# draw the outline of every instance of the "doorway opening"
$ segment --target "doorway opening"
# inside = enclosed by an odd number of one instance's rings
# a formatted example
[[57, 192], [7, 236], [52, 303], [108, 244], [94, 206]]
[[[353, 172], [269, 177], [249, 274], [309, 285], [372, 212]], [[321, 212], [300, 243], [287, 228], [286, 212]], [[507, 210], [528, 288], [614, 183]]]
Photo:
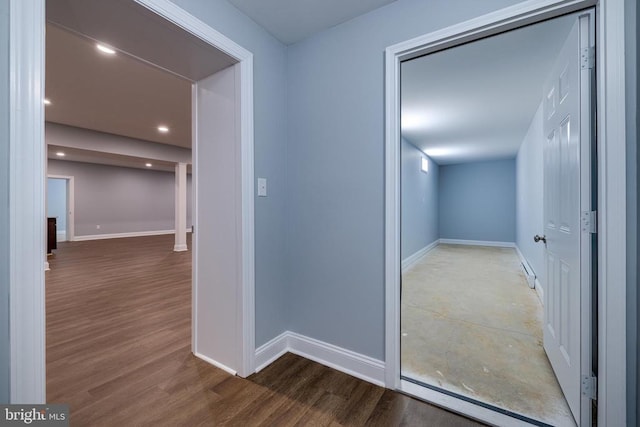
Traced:
[[73, 241], [74, 237], [74, 226], [75, 222], [74, 215], [74, 208], [75, 182], [73, 176], [67, 176], [53, 175], [49, 174], [47, 180], [47, 218], [56, 218], [56, 238], [57, 242]]
[[587, 425], [592, 418], [592, 401], [583, 385], [595, 377], [592, 342], [595, 321], [591, 313], [595, 283], [592, 252], [596, 240], [588, 221], [598, 202], [591, 179], [597, 175], [591, 157], [595, 147], [594, 116], [594, 11], [582, 11], [453, 45], [445, 46], [422, 55], [408, 55], [399, 65], [400, 135], [397, 148], [400, 177], [398, 264], [402, 266], [398, 324], [401, 388], [430, 400], [437, 394], [441, 402], [457, 402], [451, 407], [490, 421], [513, 418], [536, 425]]
[[[206, 191], [204, 200], [196, 194], [195, 223], [196, 230], [205, 228], [211, 218], [206, 206], [207, 198], [219, 198], [224, 205], [231, 197], [233, 210], [222, 222], [233, 218], [235, 231], [232, 242], [221, 242], [234, 261], [218, 260], [223, 267], [233, 266], [233, 275], [223, 284], [213, 283], [206, 269], [207, 264], [197, 262], [200, 255], [210, 260], [210, 252], [198, 249], [210, 239], [210, 234], [201, 233], [194, 236], [194, 268], [193, 293], [195, 302], [199, 292], [207, 291], [212, 294], [225, 293], [232, 296], [224, 301], [226, 312], [210, 308], [219, 318], [212, 326], [197, 308], [192, 311], [193, 333], [192, 351], [199, 357], [245, 376], [252, 372], [254, 348], [253, 339], [253, 287], [254, 281], [253, 240], [253, 154], [252, 57], [250, 53], [176, 6], [163, 1], [141, 0], [134, 2], [76, 2], [78, 10], [102, 5], [106, 10], [96, 21], [108, 22], [107, 15], [113, 16], [116, 6], [138, 8], [136, 13], [125, 15], [112, 26], [125, 35], [125, 26], [141, 35], [139, 28], [132, 28], [130, 18], [141, 13], [151, 17], [149, 22], [161, 26], [179, 26], [188, 35], [232, 58], [232, 66], [234, 87], [217, 98], [234, 119], [221, 127], [233, 127], [222, 139], [200, 131], [203, 117], [211, 116], [210, 109], [221, 106], [216, 104], [196, 105], [201, 118], [193, 125], [197, 132], [194, 149], [211, 145], [224, 146], [234, 156], [225, 159], [224, 170], [228, 175], [219, 185], [204, 189], [197, 185], [199, 174], [198, 161], [214, 169], [218, 160], [196, 154], [194, 167], [196, 191]], [[11, 311], [14, 315], [11, 333], [12, 356], [20, 355], [12, 365], [11, 397], [15, 401], [45, 402], [44, 303], [44, 275], [42, 271], [44, 244], [46, 166], [37, 159], [44, 159], [42, 97], [44, 93], [44, 0], [33, 0], [12, 5], [12, 65], [18, 76], [28, 72], [30, 89], [23, 94], [21, 85], [12, 86], [12, 106], [17, 99], [30, 108], [21, 109], [21, 118], [13, 121], [11, 141], [25, 141], [20, 150], [14, 151], [17, 156], [27, 155], [34, 158], [33, 169], [24, 171], [25, 180], [12, 180], [12, 194], [25, 194], [24, 199], [32, 199], [26, 212], [34, 212], [35, 217], [42, 218], [42, 224], [30, 226], [24, 237], [25, 245], [34, 245], [31, 257], [21, 256], [12, 258], [12, 271], [18, 272], [10, 283], [23, 283], [19, 290], [12, 287]], [[176, 58], [180, 49], [168, 49], [164, 55]], [[211, 349], [234, 353], [230, 359], [227, 354], [209, 353]], [[225, 322], [223, 316], [228, 316], [230, 309], [235, 313], [231, 322]], [[16, 219], [16, 227], [29, 221], [30, 215], [23, 221]], [[130, 50], [113, 43], [116, 48], [132, 54]], [[22, 49], [32, 55], [14, 55]], [[207, 339], [214, 342], [207, 347], [202, 342]], [[86, 20], [78, 19], [79, 24], [89, 26]], [[32, 300], [29, 310], [23, 304]], [[16, 191], [24, 186], [31, 191]], [[231, 293], [220, 286], [232, 287]], [[131, 40], [139, 41], [145, 37], [135, 37]], [[182, 61], [187, 67], [194, 62]], [[12, 252], [17, 244], [13, 238]], [[193, 79], [197, 88], [200, 81]], [[222, 85], [227, 89], [228, 79]], [[17, 212], [22, 205], [16, 203]]]

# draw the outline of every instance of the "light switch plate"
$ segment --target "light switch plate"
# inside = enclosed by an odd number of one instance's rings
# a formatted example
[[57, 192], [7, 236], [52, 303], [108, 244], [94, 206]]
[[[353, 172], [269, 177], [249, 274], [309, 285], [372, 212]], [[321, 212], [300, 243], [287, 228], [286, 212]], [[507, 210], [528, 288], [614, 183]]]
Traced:
[[267, 195], [267, 182], [266, 178], [258, 178], [258, 196], [261, 197], [266, 197]]

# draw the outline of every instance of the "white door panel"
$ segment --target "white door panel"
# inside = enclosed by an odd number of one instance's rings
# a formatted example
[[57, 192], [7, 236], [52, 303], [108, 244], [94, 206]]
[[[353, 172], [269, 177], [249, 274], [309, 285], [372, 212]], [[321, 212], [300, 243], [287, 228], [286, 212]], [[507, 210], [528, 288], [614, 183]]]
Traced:
[[[585, 285], [590, 279], [582, 271], [581, 259], [584, 255], [582, 243], [584, 238], [580, 227], [581, 213], [586, 203], [581, 186], [590, 185], [581, 176], [581, 167], [590, 167], [587, 159], [581, 159], [582, 144], [590, 144], [590, 137], [581, 126], [581, 120], [585, 120], [584, 109], [589, 109], [589, 99], [585, 99], [584, 86], [581, 82], [581, 32], [589, 29], [581, 20], [590, 18], [586, 16], [577, 19], [561, 51], [545, 88], [544, 117], [544, 134], [548, 136], [544, 142], [544, 217], [546, 245], [546, 269], [544, 301], [544, 347], [574, 417], [579, 425], [584, 417], [583, 402], [581, 391], [581, 377], [584, 370], [583, 353], [588, 339], [583, 336], [586, 330], [583, 326], [581, 306], [585, 300]], [[586, 106], [581, 108], [581, 102], [587, 101]]]

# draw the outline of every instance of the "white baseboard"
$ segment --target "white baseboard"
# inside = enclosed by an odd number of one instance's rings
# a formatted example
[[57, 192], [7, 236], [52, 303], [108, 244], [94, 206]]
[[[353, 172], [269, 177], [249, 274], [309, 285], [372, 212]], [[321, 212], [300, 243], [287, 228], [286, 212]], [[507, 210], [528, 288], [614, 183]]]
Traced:
[[541, 303], [544, 305], [544, 292], [543, 288], [540, 283], [538, 279], [536, 277], [535, 282], [535, 290], [539, 298]]
[[[176, 232], [173, 230], [158, 230], [156, 231], [150, 231], [132, 232], [120, 233], [104, 234], [92, 235], [74, 236], [74, 241], [80, 241], [97, 240], [119, 238], [142, 237], [150, 236], [163, 235], [173, 234]], [[191, 233], [191, 227], [186, 230], [187, 233]]]
[[465, 245], [476, 246], [501, 247], [508, 248], [512, 248], [516, 247], [514, 242], [487, 241], [468, 240], [453, 239], [440, 239], [438, 243], [445, 244]]
[[402, 261], [401, 267], [403, 273], [408, 270], [430, 251], [434, 248], [440, 243], [438, 239], [421, 249], [416, 252]]
[[535, 289], [536, 275], [534, 271], [529, 263], [516, 244], [515, 249], [521, 262], [523, 265], [525, 272], [527, 281], [530, 288]]
[[227, 366], [197, 352], [192, 353], [200, 359], [218, 368], [223, 370], [228, 373], [235, 376], [238, 372], [228, 367]]
[[528, 266], [528, 262], [519, 248], [516, 243], [515, 248], [516, 252], [520, 260], [523, 264], [527, 264]]
[[61, 242], [66, 241], [67, 235], [66, 236], [66, 231], [62, 230], [64, 231], [57, 231], [56, 236], [57, 242]]
[[288, 352], [290, 351], [289, 344], [289, 333], [287, 330], [263, 345], [256, 349], [255, 362], [257, 373]]
[[287, 331], [263, 345], [256, 350], [256, 361], [257, 371], [264, 368], [284, 354], [290, 352], [355, 377], [379, 386], [384, 387], [385, 365], [382, 361], [327, 343], [292, 332]]

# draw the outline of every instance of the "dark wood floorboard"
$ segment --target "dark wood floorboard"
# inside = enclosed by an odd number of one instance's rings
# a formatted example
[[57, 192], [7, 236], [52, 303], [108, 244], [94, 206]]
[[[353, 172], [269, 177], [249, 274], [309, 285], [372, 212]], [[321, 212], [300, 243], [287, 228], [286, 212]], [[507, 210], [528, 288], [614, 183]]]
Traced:
[[378, 387], [292, 354], [287, 354], [259, 373], [245, 379], [232, 376], [194, 357], [190, 352], [191, 302], [191, 252], [173, 253], [173, 236], [149, 237], [63, 243], [49, 260], [52, 270], [46, 273], [47, 335], [47, 402], [70, 404], [72, 426], [361, 426], [476, 426], [480, 424], [398, 393]]

